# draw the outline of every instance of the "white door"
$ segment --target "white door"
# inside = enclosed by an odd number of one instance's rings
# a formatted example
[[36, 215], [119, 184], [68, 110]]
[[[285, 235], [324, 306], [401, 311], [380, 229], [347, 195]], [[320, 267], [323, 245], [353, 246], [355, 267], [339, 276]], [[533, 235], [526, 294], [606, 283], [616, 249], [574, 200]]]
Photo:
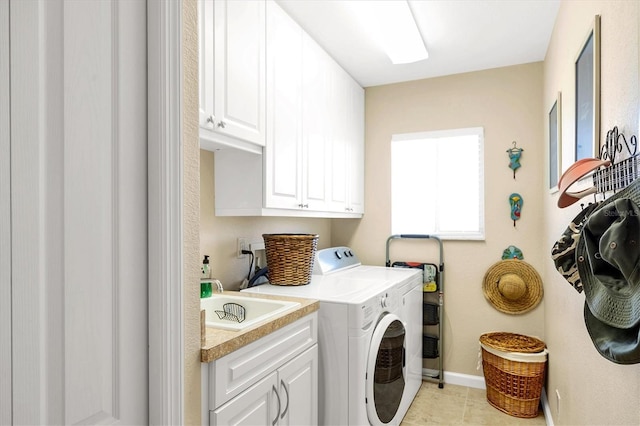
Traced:
[[318, 425], [318, 346], [315, 345], [282, 367], [278, 371], [279, 386], [278, 393], [282, 404], [278, 423], [283, 426]]
[[277, 373], [274, 372], [269, 375], [217, 409], [211, 412], [209, 420], [211, 426], [226, 425], [246, 426], [259, 425], [269, 425], [276, 426], [278, 419], [278, 408], [281, 403], [277, 395]]
[[[11, 285], [11, 421], [15, 424], [146, 424], [148, 420], [147, 220], [146, 1], [33, 1], [9, 0], [10, 44], [10, 95]], [[0, 218], [0, 229], [4, 242], [5, 204], [3, 200]], [[4, 175], [0, 175], [0, 192], [5, 190]], [[8, 27], [2, 23], [0, 33]], [[5, 142], [0, 147], [5, 154]]]
[[11, 424], [11, 283], [11, 265], [10, 178], [10, 146], [9, 111], [9, 0], [0, 0], [0, 378], [0, 424], [5, 425]]

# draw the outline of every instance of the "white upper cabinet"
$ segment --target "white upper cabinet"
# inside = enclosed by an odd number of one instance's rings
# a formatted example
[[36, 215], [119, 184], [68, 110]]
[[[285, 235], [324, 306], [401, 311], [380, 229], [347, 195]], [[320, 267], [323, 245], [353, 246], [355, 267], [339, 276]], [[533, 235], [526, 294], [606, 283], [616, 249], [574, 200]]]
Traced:
[[329, 130], [331, 117], [330, 104], [331, 94], [329, 90], [330, 76], [326, 71], [327, 65], [333, 61], [325, 51], [309, 36], [305, 33], [303, 37], [303, 99], [302, 112], [303, 134], [303, 168], [302, 176], [304, 203], [310, 209], [330, 211], [329, 204], [331, 162], [332, 161]]
[[199, 37], [200, 43], [199, 78], [200, 82], [199, 93], [199, 116], [201, 147], [210, 150], [231, 147], [259, 153], [265, 144], [265, 97], [266, 93], [265, 80], [266, 39], [265, 28], [265, 0], [199, 0]]
[[346, 92], [350, 100], [345, 114], [347, 123], [347, 171], [346, 175], [347, 195], [346, 211], [350, 213], [363, 214], [364, 210], [365, 149], [364, 142], [364, 90], [353, 79], [348, 79], [348, 87]]
[[259, 155], [233, 150], [217, 151], [215, 159], [216, 215], [336, 217], [361, 217], [364, 211], [364, 91], [276, 2], [266, 1], [266, 144]]
[[267, 145], [264, 151], [265, 165], [265, 207], [317, 211], [327, 211], [327, 199], [328, 193], [327, 168], [329, 157], [327, 113], [328, 109], [327, 76], [324, 71], [329, 57], [282, 9], [273, 2], [268, 2], [267, 10]]
[[265, 208], [303, 209], [302, 184], [302, 35], [302, 29], [272, 1], [267, 6], [267, 121], [268, 125], [267, 138], [267, 147], [264, 151], [265, 183]]
[[329, 97], [329, 105], [324, 123], [326, 127], [331, 148], [331, 158], [327, 174], [330, 182], [330, 189], [328, 193], [328, 205], [330, 211], [360, 214], [364, 213], [364, 90], [332, 60], [326, 66], [329, 83], [327, 90]]

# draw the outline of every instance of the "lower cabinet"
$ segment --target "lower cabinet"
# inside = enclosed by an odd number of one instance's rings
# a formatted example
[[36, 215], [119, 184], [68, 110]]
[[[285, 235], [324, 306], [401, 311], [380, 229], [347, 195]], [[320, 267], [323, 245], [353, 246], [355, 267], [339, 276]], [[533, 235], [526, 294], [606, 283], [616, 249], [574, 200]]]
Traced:
[[[213, 426], [232, 425], [289, 425], [293, 426], [318, 425], [318, 357], [317, 334], [317, 311], [223, 357], [203, 366], [203, 378], [207, 378], [203, 388], [204, 401], [208, 406], [208, 424]], [[207, 419], [203, 417], [203, 424], [207, 424]]]
[[263, 379], [230, 401], [212, 412], [210, 416], [210, 425], [316, 425], [318, 417], [317, 398], [317, 386], [318, 382], [317, 369], [317, 344]]

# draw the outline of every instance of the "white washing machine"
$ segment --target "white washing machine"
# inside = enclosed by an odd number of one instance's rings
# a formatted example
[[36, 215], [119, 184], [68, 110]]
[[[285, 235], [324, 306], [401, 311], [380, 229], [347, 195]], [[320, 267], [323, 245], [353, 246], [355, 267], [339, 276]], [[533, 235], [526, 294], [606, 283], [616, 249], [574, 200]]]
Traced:
[[399, 425], [419, 389], [422, 379], [422, 276], [419, 270], [362, 265], [349, 247], [335, 247], [318, 251], [315, 258], [313, 278], [307, 286], [280, 286], [265, 284], [242, 290], [246, 292], [292, 296], [319, 300], [319, 422], [323, 425]]

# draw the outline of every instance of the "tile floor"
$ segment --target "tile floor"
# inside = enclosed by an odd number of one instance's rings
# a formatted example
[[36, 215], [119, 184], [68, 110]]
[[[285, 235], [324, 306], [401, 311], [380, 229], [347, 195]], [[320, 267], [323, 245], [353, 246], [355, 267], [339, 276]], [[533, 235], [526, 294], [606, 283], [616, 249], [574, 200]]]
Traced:
[[423, 382], [420, 389], [402, 422], [400, 426], [451, 425], [528, 425], [533, 426], [546, 425], [545, 419], [541, 409], [536, 418], [519, 418], [506, 414], [492, 406], [487, 402], [485, 390], [445, 384], [443, 389], [439, 389], [437, 383]]

